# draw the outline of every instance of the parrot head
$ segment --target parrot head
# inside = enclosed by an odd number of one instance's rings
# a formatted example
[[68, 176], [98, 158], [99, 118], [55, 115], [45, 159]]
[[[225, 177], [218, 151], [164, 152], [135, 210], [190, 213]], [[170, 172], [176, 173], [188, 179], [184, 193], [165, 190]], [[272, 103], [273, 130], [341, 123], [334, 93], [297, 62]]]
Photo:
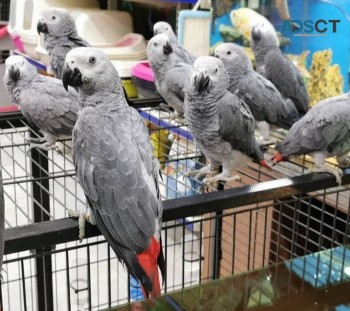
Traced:
[[197, 93], [209, 93], [224, 89], [227, 89], [228, 85], [228, 75], [226, 70], [221, 60], [217, 58], [209, 56], [203, 56], [197, 58], [194, 64], [194, 73], [191, 78], [191, 82], [195, 89]]
[[170, 24], [166, 22], [161, 21], [154, 24], [153, 29], [154, 35], [161, 34], [166, 34], [169, 38], [170, 42], [177, 41], [176, 35], [175, 34]]
[[233, 43], [223, 43], [216, 47], [215, 52], [215, 57], [219, 58], [223, 63], [227, 69], [228, 71], [231, 67], [232, 69], [245, 68], [251, 68], [252, 66], [250, 61], [243, 49], [239, 46]]
[[29, 81], [33, 79], [37, 73], [37, 71], [35, 67], [29, 63], [25, 57], [18, 55], [14, 55], [7, 58], [5, 64], [6, 69], [5, 72], [4, 79], [5, 83], [7, 82], [16, 83], [21, 80], [24, 80]]
[[68, 85], [80, 88], [87, 94], [91, 94], [95, 92], [101, 91], [106, 93], [111, 92], [117, 92], [121, 91], [123, 93], [121, 81], [117, 71], [105, 53], [97, 49], [89, 47], [79, 47], [68, 52], [66, 56], [62, 80], [65, 89], [68, 90]]
[[269, 24], [265, 23], [256, 23], [251, 29], [251, 38], [250, 43], [252, 48], [257, 47], [272, 47], [279, 46], [278, 38], [275, 30], [273, 26]]
[[155, 64], [154, 63], [166, 61], [169, 57], [169, 55], [173, 53], [173, 50], [171, 45], [169, 41], [169, 37], [165, 34], [156, 34], [148, 43], [147, 48], [147, 52], [148, 58], [151, 64]]
[[41, 33], [56, 37], [66, 36], [71, 34], [76, 33], [76, 26], [73, 17], [69, 13], [69, 12], [63, 9], [52, 8], [43, 11], [39, 20], [37, 24], [37, 30], [39, 34]]

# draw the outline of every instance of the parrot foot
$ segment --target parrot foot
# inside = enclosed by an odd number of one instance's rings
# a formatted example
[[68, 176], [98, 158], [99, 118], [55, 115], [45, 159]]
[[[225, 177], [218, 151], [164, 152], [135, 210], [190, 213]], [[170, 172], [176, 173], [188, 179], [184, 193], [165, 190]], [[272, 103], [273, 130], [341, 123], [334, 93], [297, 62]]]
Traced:
[[212, 175], [218, 172], [217, 170], [213, 170], [209, 167], [211, 166], [205, 166], [198, 170], [195, 170], [188, 172], [185, 174], [184, 173], [184, 178], [193, 177], [193, 178], [198, 180], [200, 177], [211, 174]]
[[259, 146], [260, 148], [264, 148], [268, 147], [272, 145], [276, 145], [277, 142], [274, 140], [266, 139], [268, 140], [264, 139], [261, 139], [259, 142]]
[[24, 139], [26, 140], [25, 141], [29, 143], [43, 143], [47, 141], [45, 137], [41, 137], [37, 138], [33, 137], [28, 137]]
[[213, 177], [209, 178], [205, 178], [203, 181], [204, 184], [208, 186], [215, 184], [220, 181], [228, 182], [235, 181], [239, 181], [241, 180], [240, 176], [236, 175], [231, 176], [227, 176], [222, 173], [219, 174]]
[[42, 144], [31, 144], [27, 151], [28, 156], [29, 155], [31, 150], [35, 148], [40, 149], [45, 151], [54, 150], [59, 151], [59, 147], [54, 144], [52, 144], [50, 143], [46, 142]]
[[171, 106], [167, 104], [163, 103], [162, 103], [158, 105], [160, 106], [159, 107], [164, 110], [169, 111], [170, 111]]
[[171, 113], [170, 118], [169, 116], [169, 121], [175, 121], [179, 123], [184, 123], [185, 119], [183, 116], [180, 116], [175, 113]]
[[340, 167], [345, 168], [350, 167], [350, 158], [346, 156], [348, 155], [344, 155], [342, 156], [338, 156], [337, 159], [338, 163]]
[[318, 167], [309, 169], [308, 172], [309, 173], [327, 173], [332, 174], [335, 178], [338, 185], [341, 185], [342, 181], [343, 171], [341, 170], [342, 169], [323, 166], [324, 167]]
[[68, 214], [69, 216], [74, 218], [78, 218], [79, 228], [79, 239], [81, 243], [85, 236], [85, 232], [86, 222], [88, 222], [93, 225], [96, 225], [96, 222], [91, 212], [92, 211], [84, 212], [79, 212], [72, 210], [68, 210]]

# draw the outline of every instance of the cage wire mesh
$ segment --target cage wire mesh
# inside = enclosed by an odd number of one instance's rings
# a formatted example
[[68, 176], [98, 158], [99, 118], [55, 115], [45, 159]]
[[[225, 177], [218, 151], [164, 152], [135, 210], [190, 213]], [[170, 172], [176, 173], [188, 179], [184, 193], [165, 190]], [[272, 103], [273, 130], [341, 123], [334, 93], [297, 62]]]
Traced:
[[[302, 256], [320, 256], [318, 252], [341, 247], [349, 243], [349, 191], [346, 186], [324, 189], [320, 186], [320, 190], [288, 198], [245, 205], [236, 208], [183, 219], [176, 219], [163, 223], [162, 238], [167, 269], [162, 292], [170, 292], [194, 285], [205, 283], [210, 280], [257, 269]], [[133, 283], [102, 236], [57, 245], [37, 251], [30, 250], [5, 256], [1, 296], [3, 310], [40, 310], [40, 299], [43, 289], [50, 310], [101, 310], [128, 302], [133, 296]], [[0, 133], [0, 156], [4, 185], [6, 213], [6, 227], [8, 228], [68, 217], [68, 210], [85, 211], [86, 207], [84, 195], [76, 180], [71, 155], [71, 141], [67, 139], [59, 142], [59, 151], [26, 153], [28, 149], [27, 136], [39, 136], [21, 117], [15, 122], [11, 119], [3, 121]], [[205, 158], [196, 147], [185, 124], [170, 121], [171, 112], [156, 108], [144, 108], [139, 110], [149, 129], [156, 156], [160, 159], [162, 176], [160, 180], [162, 200], [198, 195], [204, 192], [219, 191], [214, 187], [203, 187], [201, 180], [194, 178], [185, 178], [185, 173], [204, 166]], [[237, 169], [242, 180], [224, 185], [226, 189], [300, 174], [313, 165], [312, 157], [300, 157], [268, 170], [248, 161]], [[321, 277], [314, 278], [315, 273], [323, 276], [329, 272], [334, 260], [340, 266], [338, 275], [334, 276], [331, 282], [338, 283], [349, 278], [350, 272], [344, 268], [350, 257], [346, 249], [342, 248], [337, 253], [333, 252], [326, 254], [313, 270], [304, 266], [298, 267], [298, 273], [304, 276], [311, 273], [310, 277], [316, 284]], [[277, 141], [283, 138], [283, 131], [274, 131], [273, 138]], [[42, 268], [49, 270], [44, 283], [39, 280], [43, 274]], [[267, 149], [265, 155], [268, 159], [273, 153], [273, 149]], [[198, 296], [196, 303], [204, 303]], [[331, 158], [329, 165], [337, 164]], [[292, 267], [287, 267], [290, 272], [295, 272]]]

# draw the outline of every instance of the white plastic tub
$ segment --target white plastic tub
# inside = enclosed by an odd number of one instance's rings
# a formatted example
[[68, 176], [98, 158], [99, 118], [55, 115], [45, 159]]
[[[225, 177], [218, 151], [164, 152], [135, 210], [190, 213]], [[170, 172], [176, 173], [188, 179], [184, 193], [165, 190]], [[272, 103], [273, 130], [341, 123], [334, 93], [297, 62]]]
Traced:
[[10, 11], [9, 31], [11, 36], [19, 36], [24, 46], [24, 52], [30, 56], [30, 57], [37, 58], [37, 54], [35, 49], [39, 38], [36, 27], [39, 18], [42, 11], [51, 7], [70, 8], [82, 7], [85, 8], [93, 8], [100, 9], [97, 0], [86, 0], [82, 1], [78, 0], [11, 0]]

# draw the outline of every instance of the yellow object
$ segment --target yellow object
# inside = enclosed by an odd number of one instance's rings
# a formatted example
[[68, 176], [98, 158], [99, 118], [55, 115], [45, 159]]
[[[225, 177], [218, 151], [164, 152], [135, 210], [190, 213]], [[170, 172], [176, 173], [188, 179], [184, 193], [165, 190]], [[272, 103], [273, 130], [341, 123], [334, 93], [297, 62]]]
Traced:
[[124, 88], [126, 92], [128, 97], [130, 98], [134, 98], [138, 97], [138, 93], [136, 88], [131, 79], [132, 78], [122, 78], [122, 83]]
[[157, 157], [160, 162], [161, 169], [165, 169], [165, 164], [164, 162], [168, 159], [169, 153], [170, 152], [173, 140], [173, 136], [168, 130], [164, 129], [158, 129], [150, 133], [150, 135], [151, 141], [154, 148], [154, 153], [155, 157]]
[[332, 52], [329, 48], [328, 50], [326, 50], [315, 52], [313, 56], [309, 80], [308, 78], [307, 88], [310, 100], [310, 106], [314, 105], [323, 99], [339, 95], [343, 93], [343, 78], [341, 74], [339, 65], [337, 64], [331, 66], [332, 56]]
[[310, 53], [311, 52], [307, 50], [300, 54], [301, 55], [293, 54], [286, 54], [286, 55], [296, 66], [301, 73], [305, 78], [309, 78], [311, 76], [306, 68], [306, 59]]
[[249, 8], [241, 8], [231, 11], [230, 15], [231, 21], [234, 27], [238, 29], [243, 35], [246, 39], [250, 40], [252, 26], [259, 24], [263, 24], [266, 26], [271, 26], [271, 27], [274, 31], [276, 36], [276, 40], [278, 43], [278, 40], [276, 32], [273, 26], [266, 18], [255, 11]]

